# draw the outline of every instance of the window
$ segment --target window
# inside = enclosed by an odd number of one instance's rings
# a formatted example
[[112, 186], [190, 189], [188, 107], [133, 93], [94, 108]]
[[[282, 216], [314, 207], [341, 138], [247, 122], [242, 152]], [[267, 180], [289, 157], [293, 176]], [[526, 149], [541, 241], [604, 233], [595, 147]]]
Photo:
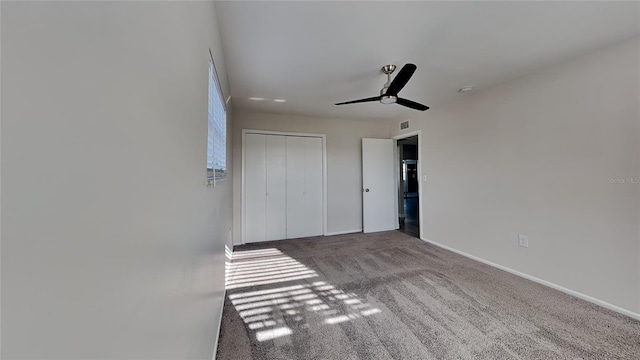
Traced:
[[207, 152], [207, 180], [214, 180], [225, 179], [227, 170], [226, 163], [226, 142], [227, 130], [226, 111], [220, 84], [217, 75], [213, 61], [213, 58], [210, 51], [209, 70], [208, 103], [208, 129]]

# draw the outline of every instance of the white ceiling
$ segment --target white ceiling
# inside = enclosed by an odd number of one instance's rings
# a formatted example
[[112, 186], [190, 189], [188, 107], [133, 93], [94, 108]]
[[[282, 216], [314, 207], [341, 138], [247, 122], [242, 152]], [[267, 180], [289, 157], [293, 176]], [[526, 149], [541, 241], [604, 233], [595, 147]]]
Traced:
[[[378, 95], [387, 78], [379, 69], [388, 62], [400, 66], [410, 62], [417, 64], [417, 71], [399, 96], [435, 107], [462, 96], [456, 90], [468, 84], [477, 90], [517, 77], [549, 64], [555, 63], [640, 34], [640, 2], [392, 2], [218, 2], [217, 8], [234, 108], [265, 112], [287, 113], [323, 117], [371, 119], [395, 119], [408, 118], [417, 111], [398, 106], [372, 103], [337, 106], [333, 103]], [[265, 97], [265, 101], [251, 101], [249, 97]], [[275, 103], [271, 99], [286, 99], [285, 103]]]

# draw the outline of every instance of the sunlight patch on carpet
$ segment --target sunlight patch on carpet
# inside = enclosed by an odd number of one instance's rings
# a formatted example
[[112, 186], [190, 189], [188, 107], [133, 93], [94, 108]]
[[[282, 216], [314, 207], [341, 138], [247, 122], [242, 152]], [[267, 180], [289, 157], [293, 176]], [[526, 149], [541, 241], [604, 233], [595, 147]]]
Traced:
[[238, 252], [234, 252], [231, 257], [231, 262], [228, 269], [227, 289], [233, 289], [260, 285], [273, 284], [316, 277], [318, 276], [316, 272], [310, 269], [299, 262], [276, 249], [265, 249], [263, 250], [257, 250]]
[[231, 273], [228, 280], [228, 289], [237, 289], [245, 287], [264, 286], [259, 290], [231, 293], [228, 297], [249, 330], [253, 332], [257, 340], [261, 342], [292, 335], [292, 330], [284, 324], [298, 323], [307, 324], [306, 316], [319, 316], [325, 319], [319, 324], [332, 325], [376, 314], [382, 311], [370, 305], [353, 293], [348, 293], [324, 281], [319, 281], [288, 286], [284, 283], [317, 277], [319, 276], [316, 272], [298, 261], [288, 256], [277, 249], [265, 249], [261, 250], [247, 251], [233, 253], [229, 269]]

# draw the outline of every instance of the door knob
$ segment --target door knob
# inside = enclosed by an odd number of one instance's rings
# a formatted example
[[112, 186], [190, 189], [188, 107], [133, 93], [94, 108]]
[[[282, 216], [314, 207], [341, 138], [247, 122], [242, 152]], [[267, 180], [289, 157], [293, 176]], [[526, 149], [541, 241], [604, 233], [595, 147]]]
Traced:
[[371, 190], [369, 188], [364, 188], [366, 189], [363, 191], [368, 192]]

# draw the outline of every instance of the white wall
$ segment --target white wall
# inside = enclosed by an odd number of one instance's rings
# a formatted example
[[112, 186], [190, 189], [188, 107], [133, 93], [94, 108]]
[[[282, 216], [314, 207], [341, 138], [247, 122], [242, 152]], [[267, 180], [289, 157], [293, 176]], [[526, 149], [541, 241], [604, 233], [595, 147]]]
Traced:
[[233, 140], [235, 157], [234, 158], [234, 242], [241, 243], [241, 222], [242, 208], [241, 193], [242, 129], [247, 129], [277, 131], [326, 134], [327, 152], [328, 232], [332, 233], [352, 231], [362, 231], [362, 208], [361, 141], [362, 137], [383, 138], [388, 138], [388, 129], [385, 123], [375, 123], [360, 121], [339, 119], [304, 117], [292, 115], [271, 114], [236, 111], [234, 118]]
[[[522, 78], [466, 96], [453, 103], [432, 109], [411, 119], [411, 131], [422, 129], [422, 149], [420, 154], [424, 173], [428, 178], [423, 188], [424, 236], [428, 239], [467, 253], [596, 298], [640, 314], [640, 249], [639, 218], [640, 185], [636, 183], [610, 184], [609, 178], [640, 178], [640, 41], [635, 39], [536, 72]], [[529, 235], [529, 249], [517, 246], [517, 234]], [[400, 134], [398, 122], [391, 124], [391, 135]]]
[[137, 358], [160, 359], [211, 358], [223, 300], [225, 247], [231, 241], [232, 178], [212, 188], [205, 186], [207, 123], [208, 47], [212, 49], [225, 94], [229, 91], [212, 2], [2, 2], [2, 296], [2, 358]]

